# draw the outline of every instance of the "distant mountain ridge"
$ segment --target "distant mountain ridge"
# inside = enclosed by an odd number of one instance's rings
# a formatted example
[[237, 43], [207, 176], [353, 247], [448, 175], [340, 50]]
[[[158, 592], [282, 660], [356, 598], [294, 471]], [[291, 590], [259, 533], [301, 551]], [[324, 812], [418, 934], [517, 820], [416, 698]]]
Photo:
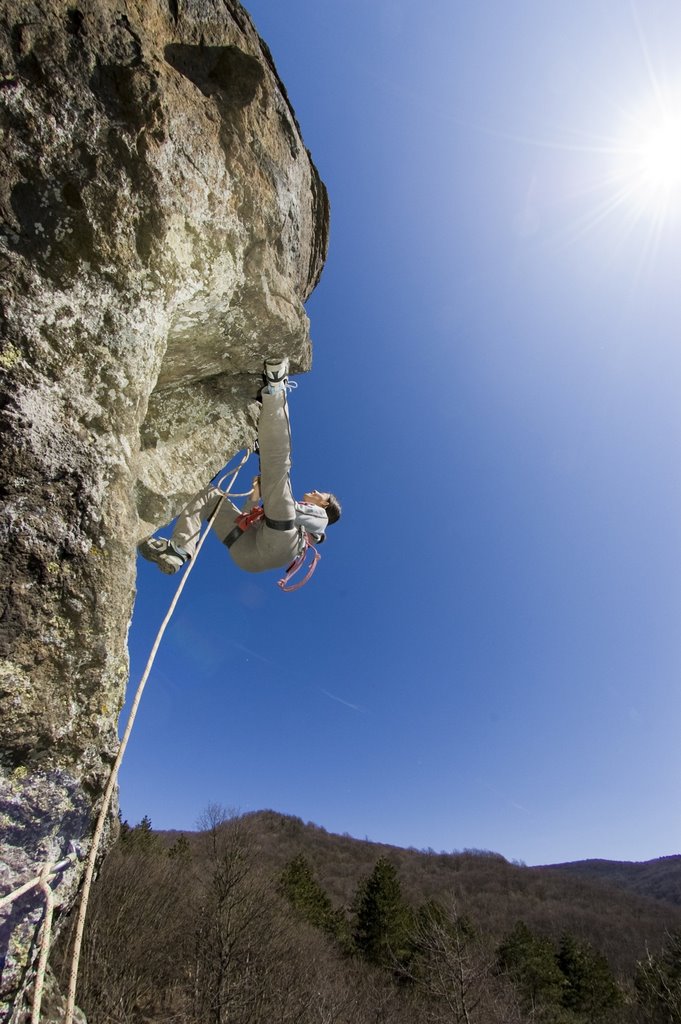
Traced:
[[[450, 893], [483, 930], [498, 939], [520, 920], [557, 941], [566, 930], [587, 939], [606, 955], [613, 966], [628, 974], [647, 947], [659, 950], [668, 931], [681, 930], [681, 857], [667, 857], [641, 865], [597, 860], [533, 867], [510, 862], [498, 852], [472, 849], [448, 853], [399, 847], [326, 832], [324, 828], [290, 815], [266, 810], [241, 815], [250, 833], [258, 861], [267, 871], [281, 871], [292, 858], [303, 854], [336, 907], [350, 908], [359, 880], [368, 875], [379, 857], [387, 857], [396, 866], [405, 896], [414, 906], [431, 899], [446, 899]], [[170, 845], [177, 832], [165, 834], [165, 842]]]
[[624, 889], [641, 896], [681, 907], [681, 855], [671, 855], [641, 862], [623, 862], [600, 859], [594, 859], [543, 866], [534, 870], [558, 871], [577, 877], [594, 880], [620, 889]]

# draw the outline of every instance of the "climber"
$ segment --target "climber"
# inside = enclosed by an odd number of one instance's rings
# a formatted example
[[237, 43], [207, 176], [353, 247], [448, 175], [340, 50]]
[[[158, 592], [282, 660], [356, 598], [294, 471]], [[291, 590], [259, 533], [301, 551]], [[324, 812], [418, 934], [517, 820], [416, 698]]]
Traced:
[[[338, 521], [342, 509], [336, 497], [328, 492], [312, 491], [305, 493], [301, 502], [294, 501], [290, 481], [291, 441], [287, 402], [289, 360], [285, 359], [265, 361], [265, 387], [261, 390], [262, 404], [258, 428], [260, 476], [255, 478], [242, 512], [250, 512], [262, 497], [263, 513], [246, 528], [236, 523], [241, 511], [225, 496], [211, 525], [217, 536], [228, 548], [235, 563], [246, 571], [255, 573], [288, 566], [305, 550], [307, 534], [317, 544], [324, 540], [327, 526]], [[170, 539], [152, 537], [142, 542], [137, 549], [145, 559], [155, 562], [164, 574], [173, 574], [194, 554], [203, 522], [210, 518], [222, 496], [220, 489], [209, 485], [192, 499], [179, 516]]]

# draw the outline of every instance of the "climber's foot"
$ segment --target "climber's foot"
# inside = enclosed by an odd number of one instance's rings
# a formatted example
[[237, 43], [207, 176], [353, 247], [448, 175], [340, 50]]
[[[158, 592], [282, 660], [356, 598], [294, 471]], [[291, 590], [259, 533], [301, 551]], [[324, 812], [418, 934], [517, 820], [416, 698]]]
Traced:
[[264, 375], [267, 389], [270, 394], [275, 394], [286, 389], [288, 384], [289, 362], [289, 358], [285, 357], [280, 359], [272, 358], [265, 361], [265, 366]]
[[166, 574], [174, 574], [184, 563], [187, 559], [165, 538], [152, 538], [142, 541], [138, 547], [138, 552], [147, 560], [156, 563], [161, 571]]

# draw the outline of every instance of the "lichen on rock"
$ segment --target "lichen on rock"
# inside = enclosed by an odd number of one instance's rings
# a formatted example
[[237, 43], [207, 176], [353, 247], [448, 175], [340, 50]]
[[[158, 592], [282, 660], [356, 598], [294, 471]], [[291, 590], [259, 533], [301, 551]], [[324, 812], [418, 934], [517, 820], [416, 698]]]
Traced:
[[[163, 2], [159, 0], [7, 0], [0, 13], [0, 324], [2, 563], [0, 602], [0, 819], [3, 823], [2, 887], [8, 892], [31, 876], [46, 859], [62, 859], [71, 840], [87, 848], [93, 819], [117, 746], [116, 726], [127, 679], [126, 636], [134, 595], [136, 541], [173, 517], [188, 497], [254, 436], [258, 378], [265, 353], [286, 351], [296, 373], [310, 369], [309, 323], [302, 305], [321, 274], [328, 237], [328, 201], [270, 54], [238, 0]], [[17, 1010], [35, 952], [35, 934], [42, 910], [36, 894], [0, 917], [0, 945], [3, 967], [0, 1017]], [[54, 884], [58, 906], [67, 910], [78, 886], [77, 866]]]

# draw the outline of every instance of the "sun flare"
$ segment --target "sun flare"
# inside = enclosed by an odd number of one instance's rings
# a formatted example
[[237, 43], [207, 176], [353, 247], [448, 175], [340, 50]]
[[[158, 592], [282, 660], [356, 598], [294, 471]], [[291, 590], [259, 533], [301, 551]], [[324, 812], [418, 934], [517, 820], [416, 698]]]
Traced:
[[[610, 233], [610, 237], [622, 240], [630, 237], [638, 240], [640, 266], [653, 265], [661, 246], [677, 235], [681, 227], [681, 80], [666, 81], [660, 76], [651, 76], [650, 86], [637, 100], [604, 103], [597, 117], [600, 130], [573, 134], [573, 139], [559, 147], [575, 156], [573, 164], [575, 185], [571, 195], [582, 207], [575, 215], [566, 237], [576, 241], [595, 231]], [[577, 168], [577, 155], [581, 158], [581, 167]]]
[[640, 170], [643, 185], [654, 192], [672, 193], [681, 188], [681, 119], [666, 118], [653, 128], [641, 147], [640, 159], [641, 157]]
[[681, 216], [681, 105], [672, 103], [670, 95], [663, 104], [658, 99], [646, 110], [640, 110], [626, 118], [626, 125], [613, 152], [614, 162], [612, 179], [618, 187], [620, 199], [633, 204], [638, 216], [649, 215], [660, 225]]

